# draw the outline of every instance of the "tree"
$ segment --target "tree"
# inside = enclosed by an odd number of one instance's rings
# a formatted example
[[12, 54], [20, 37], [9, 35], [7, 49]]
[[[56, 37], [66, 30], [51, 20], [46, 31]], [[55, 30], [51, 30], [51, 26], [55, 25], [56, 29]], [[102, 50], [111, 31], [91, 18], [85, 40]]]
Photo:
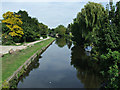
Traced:
[[55, 28], [55, 32], [58, 33], [59, 36], [64, 36], [66, 32], [66, 27], [62, 26], [64, 25], [59, 25], [59, 26]]
[[39, 27], [41, 36], [46, 37], [47, 37], [48, 31], [48, 26], [43, 24], [44, 23], [39, 23]]
[[118, 2], [117, 2], [116, 6], [115, 19], [115, 23], [118, 29], [118, 32], [116, 33], [120, 34], [120, 1]]
[[[104, 26], [103, 21], [104, 23], [106, 18], [103, 17], [106, 17], [107, 13], [103, 6], [100, 4], [92, 2], [89, 2], [89, 3], [85, 5], [83, 9], [77, 14], [77, 18], [75, 18], [72, 26], [72, 31], [71, 29], [73, 36], [73, 40], [79, 44], [84, 41], [84, 42], [91, 43], [93, 39], [93, 37], [95, 37], [98, 32], [99, 28], [103, 28], [102, 27], [103, 24]], [[83, 39], [81, 40], [77, 39], [79, 38]]]
[[115, 6], [113, 4], [113, 0], [110, 0], [109, 5], [110, 5], [109, 18], [113, 23], [115, 16]]
[[[91, 56], [92, 59], [96, 60], [99, 64], [101, 68], [100, 68], [102, 72], [103, 76], [108, 77], [107, 80], [106, 87], [111, 88], [116, 88], [120, 87], [119, 83], [120, 83], [119, 78], [120, 80], [119, 72], [120, 72], [119, 68], [120, 62], [120, 15], [119, 17], [120, 11], [120, 2], [117, 2], [116, 6], [116, 10], [114, 5], [113, 4], [112, 0], [110, 0], [109, 5], [107, 5], [107, 9], [105, 10], [103, 6], [99, 4], [91, 2], [90, 2], [78, 13], [77, 18], [74, 19], [74, 23], [71, 26], [72, 33], [73, 37], [73, 39], [76, 43], [80, 44], [79, 47], [82, 43], [85, 46], [87, 43], [88, 45], [92, 44], [94, 45], [92, 49]], [[110, 6], [110, 10], [109, 8], [108, 6]]]
[[4, 21], [3, 19], [2, 22], [3, 23], [5, 23], [6, 27], [7, 27], [11, 30], [8, 32], [9, 35], [13, 37], [13, 36], [17, 36], [22, 37], [22, 36], [24, 33], [23, 32], [23, 28], [22, 30], [21, 26], [23, 22], [20, 20], [19, 16], [20, 18], [20, 15], [15, 14], [12, 12], [9, 11], [3, 14]]
[[[48, 26], [41, 23], [39, 23], [37, 18], [34, 18], [30, 17], [26, 11], [21, 11], [21, 10], [16, 13], [10, 12], [9, 11], [4, 14], [3, 15], [4, 20], [2, 20], [2, 30], [3, 36], [2, 34], [3, 40], [2, 39], [3, 43], [4, 44], [9, 41], [16, 42], [14, 43], [19, 42], [19, 43], [22, 42], [20, 43], [25, 42], [29, 42], [34, 41], [40, 39], [40, 36], [45, 36], [45, 38], [48, 32]], [[11, 44], [11, 42], [10, 42], [6, 44]]]
[[40, 28], [38, 20], [35, 18], [31, 18], [26, 11], [22, 11], [20, 10], [17, 14], [21, 15], [21, 18], [23, 22], [22, 28], [24, 29], [24, 35], [21, 40], [23, 42], [24, 41], [31, 42], [29, 41], [34, 41], [39, 39], [41, 35], [40, 31], [41, 32], [44, 28], [42, 29]]
[[98, 40], [99, 40], [97, 44], [96, 42], [96, 46], [100, 48], [99, 49], [103, 51], [107, 51], [108, 47], [109, 48], [113, 51], [115, 50], [119, 50], [120, 46], [120, 33], [119, 24], [120, 20], [119, 16], [120, 8], [120, 3], [118, 2], [117, 1], [116, 8], [117, 6], [116, 12], [114, 8], [116, 6], [113, 6], [113, 2], [114, 1], [110, 0], [109, 5], [110, 3], [110, 10], [106, 9], [110, 12], [108, 13], [110, 14], [106, 15], [107, 22], [104, 22], [104, 26], [103, 24], [102, 28], [100, 28], [99, 33], [97, 35]]
[[50, 29], [48, 30], [49, 36], [54, 37], [55, 37], [56, 34], [55, 29]]

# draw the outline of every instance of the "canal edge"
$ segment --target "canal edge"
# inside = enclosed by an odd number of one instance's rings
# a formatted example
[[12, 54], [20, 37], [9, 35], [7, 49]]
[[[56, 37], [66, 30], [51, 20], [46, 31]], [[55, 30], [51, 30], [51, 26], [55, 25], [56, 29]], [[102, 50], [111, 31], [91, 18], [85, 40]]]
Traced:
[[18, 83], [19, 79], [27, 70], [29, 66], [34, 60], [38, 59], [41, 54], [45, 51], [46, 51], [46, 50], [55, 40], [54, 38], [54, 40], [44, 47], [43, 47], [35, 53], [27, 60], [24, 62], [25, 63], [21, 65], [9, 78], [2, 83], [2, 88], [11, 88], [11, 86], [14, 88], [16, 88], [16, 84]]

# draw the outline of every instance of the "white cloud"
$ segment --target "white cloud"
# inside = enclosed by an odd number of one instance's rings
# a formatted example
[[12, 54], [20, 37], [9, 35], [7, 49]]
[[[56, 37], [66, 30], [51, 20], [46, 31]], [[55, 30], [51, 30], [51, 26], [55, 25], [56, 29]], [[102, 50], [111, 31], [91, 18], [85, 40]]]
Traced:
[[[108, 2], [110, 0], [2, 0], [2, 2], [89, 2], [87, 1], [96, 2]], [[115, 2], [120, 1], [118, 0], [112, 0]]]

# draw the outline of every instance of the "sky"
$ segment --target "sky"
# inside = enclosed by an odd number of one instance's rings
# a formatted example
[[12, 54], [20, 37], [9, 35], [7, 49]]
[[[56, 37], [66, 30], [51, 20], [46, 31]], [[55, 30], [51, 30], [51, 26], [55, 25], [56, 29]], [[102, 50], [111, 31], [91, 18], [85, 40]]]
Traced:
[[[66, 0], [48, 0], [50, 1], [46, 0], [28, 0], [30, 1], [26, 0], [2, 0], [2, 3], [0, 3], [0, 8], [2, 8], [2, 13], [0, 10], [0, 18], [2, 18], [2, 14], [8, 11], [17, 12], [20, 10], [24, 10], [28, 12], [29, 16], [37, 18], [39, 22], [41, 22], [47, 25], [48, 25], [49, 28], [54, 28], [61, 24], [67, 27], [68, 24], [72, 23], [73, 19], [77, 16], [77, 13], [81, 11], [81, 10], [87, 2], [87, 0], [85, 0], [83, 1], [85, 2], [81, 2], [84, 0], [69, 0], [70, 1]], [[106, 2], [103, 2], [101, 1], [106, 1], [104, 0], [96, 0], [95, 1], [95, 2], [102, 2], [102, 4], [105, 6], [107, 4], [107, 0]], [[95, 0], [93, 0], [90, 1], [94, 1]], [[45, 2], [42, 2], [43, 1]]]
[[[108, 2], [110, 0], [2, 0], [2, 2], [86, 2], [90, 1], [93, 2], [91, 1], [98, 2]], [[120, 1], [118, 0], [112, 0], [115, 2]]]

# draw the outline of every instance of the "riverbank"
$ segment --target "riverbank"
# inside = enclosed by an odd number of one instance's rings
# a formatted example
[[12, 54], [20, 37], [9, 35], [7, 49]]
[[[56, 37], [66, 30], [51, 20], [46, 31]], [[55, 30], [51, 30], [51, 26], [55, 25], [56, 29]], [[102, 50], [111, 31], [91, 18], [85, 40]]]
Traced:
[[41, 40], [34, 41], [34, 42], [27, 43], [24, 45], [17, 46], [13, 46], [9, 45], [11, 46], [6, 46], [0, 45], [0, 54], [7, 54], [11, 49], [15, 51], [18, 50], [25, 49], [26, 47], [34, 45], [36, 43], [38, 43], [45, 40], [49, 39], [49, 37], [46, 38]]
[[6, 80], [12, 75], [13, 75], [14, 72], [22, 65], [26, 62], [26, 60], [30, 59], [31, 56], [34, 56], [35, 52], [37, 55], [38, 50], [45, 49], [49, 44], [55, 40], [54, 38], [50, 38], [50, 39], [43, 41], [42, 41], [38, 43], [34, 44], [34, 46], [28, 47], [27, 48], [14, 53], [10, 55], [11, 54], [5, 54], [3, 58], [2, 56], [2, 82]]

